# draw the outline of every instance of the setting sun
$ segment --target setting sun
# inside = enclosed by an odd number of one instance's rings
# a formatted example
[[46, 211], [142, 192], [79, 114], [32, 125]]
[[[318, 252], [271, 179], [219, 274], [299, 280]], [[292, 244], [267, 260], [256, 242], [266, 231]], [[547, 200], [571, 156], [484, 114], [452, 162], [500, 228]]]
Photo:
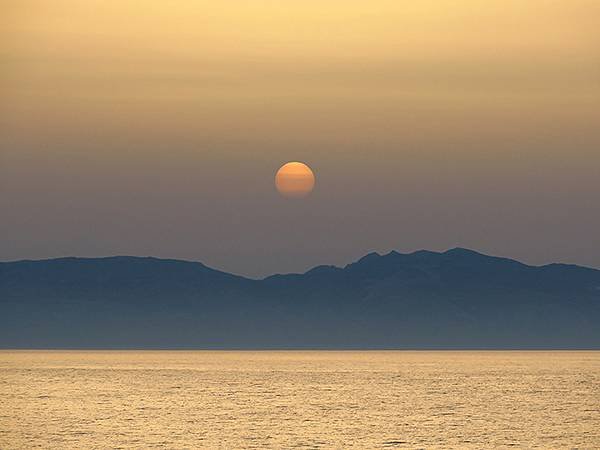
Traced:
[[305, 197], [312, 192], [315, 182], [315, 178], [312, 170], [306, 164], [299, 162], [288, 162], [281, 167], [276, 174], [275, 179], [275, 184], [277, 189], [283, 196], [295, 198]]

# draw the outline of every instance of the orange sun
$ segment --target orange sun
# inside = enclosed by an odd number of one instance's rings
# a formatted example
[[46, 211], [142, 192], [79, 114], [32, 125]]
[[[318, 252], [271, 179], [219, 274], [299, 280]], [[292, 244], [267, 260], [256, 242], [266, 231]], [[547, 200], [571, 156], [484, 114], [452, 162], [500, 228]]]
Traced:
[[277, 172], [275, 178], [275, 184], [278, 191], [285, 197], [298, 198], [304, 197], [311, 193], [315, 184], [315, 178], [312, 170], [306, 164], [299, 162], [288, 162], [281, 167]]

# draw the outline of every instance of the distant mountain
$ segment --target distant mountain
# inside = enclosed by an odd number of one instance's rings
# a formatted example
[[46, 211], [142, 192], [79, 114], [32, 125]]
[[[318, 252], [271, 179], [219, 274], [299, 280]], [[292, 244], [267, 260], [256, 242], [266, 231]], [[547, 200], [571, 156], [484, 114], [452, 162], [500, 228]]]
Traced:
[[7, 348], [531, 348], [600, 348], [600, 271], [572, 265], [554, 264], [538, 267], [458, 248], [442, 253], [423, 251], [407, 254], [394, 252], [384, 255], [372, 253], [345, 267], [319, 266], [303, 274], [274, 275], [261, 280], [253, 280], [214, 270], [200, 263], [141, 257], [71, 258], [0, 263], [0, 347]]

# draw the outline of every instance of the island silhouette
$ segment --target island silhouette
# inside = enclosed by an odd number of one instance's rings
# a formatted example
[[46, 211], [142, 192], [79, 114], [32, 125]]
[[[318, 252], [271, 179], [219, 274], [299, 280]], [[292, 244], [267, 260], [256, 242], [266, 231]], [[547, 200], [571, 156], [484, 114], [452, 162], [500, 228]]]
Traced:
[[344, 267], [318, 266], [302, 274], [279, 274], [256, 280], [216, 270], [197, 262], [147, 257], [64, 258], [0, 263], [0, 348], [91, 348], [322, 349], [501, 349], [596, 349], [600, 347], [600, 270], [573, 265], [559, 264], [533, 266], [456, 247], [443, 253], [422, 250], [407, 255], [393, 251], [384, 255], [371, 253]]

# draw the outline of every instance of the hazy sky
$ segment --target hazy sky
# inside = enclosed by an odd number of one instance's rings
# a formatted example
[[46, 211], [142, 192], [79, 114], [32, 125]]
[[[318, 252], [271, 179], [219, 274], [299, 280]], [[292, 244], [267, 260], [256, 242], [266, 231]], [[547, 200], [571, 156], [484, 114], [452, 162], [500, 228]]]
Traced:
[[[303, 270], [320, 263], [344, 264], [370, 251], [442, 250], [459, 245], [535, 263], [562, 261], [600, 267], [600, 2], [593, 0], [363, 1], [341, 0], [264, 1], [252, 0], [193, 1], [3, 0], [0, 7], [0, 259], [131, 254], [199, 260], [213, 267], [251, 276]], [[313, 195], [301, 200], [281, 198], [273, 186], [274, 173], [284, 162], [298, 160], [311, 165], [317, 179]]]

